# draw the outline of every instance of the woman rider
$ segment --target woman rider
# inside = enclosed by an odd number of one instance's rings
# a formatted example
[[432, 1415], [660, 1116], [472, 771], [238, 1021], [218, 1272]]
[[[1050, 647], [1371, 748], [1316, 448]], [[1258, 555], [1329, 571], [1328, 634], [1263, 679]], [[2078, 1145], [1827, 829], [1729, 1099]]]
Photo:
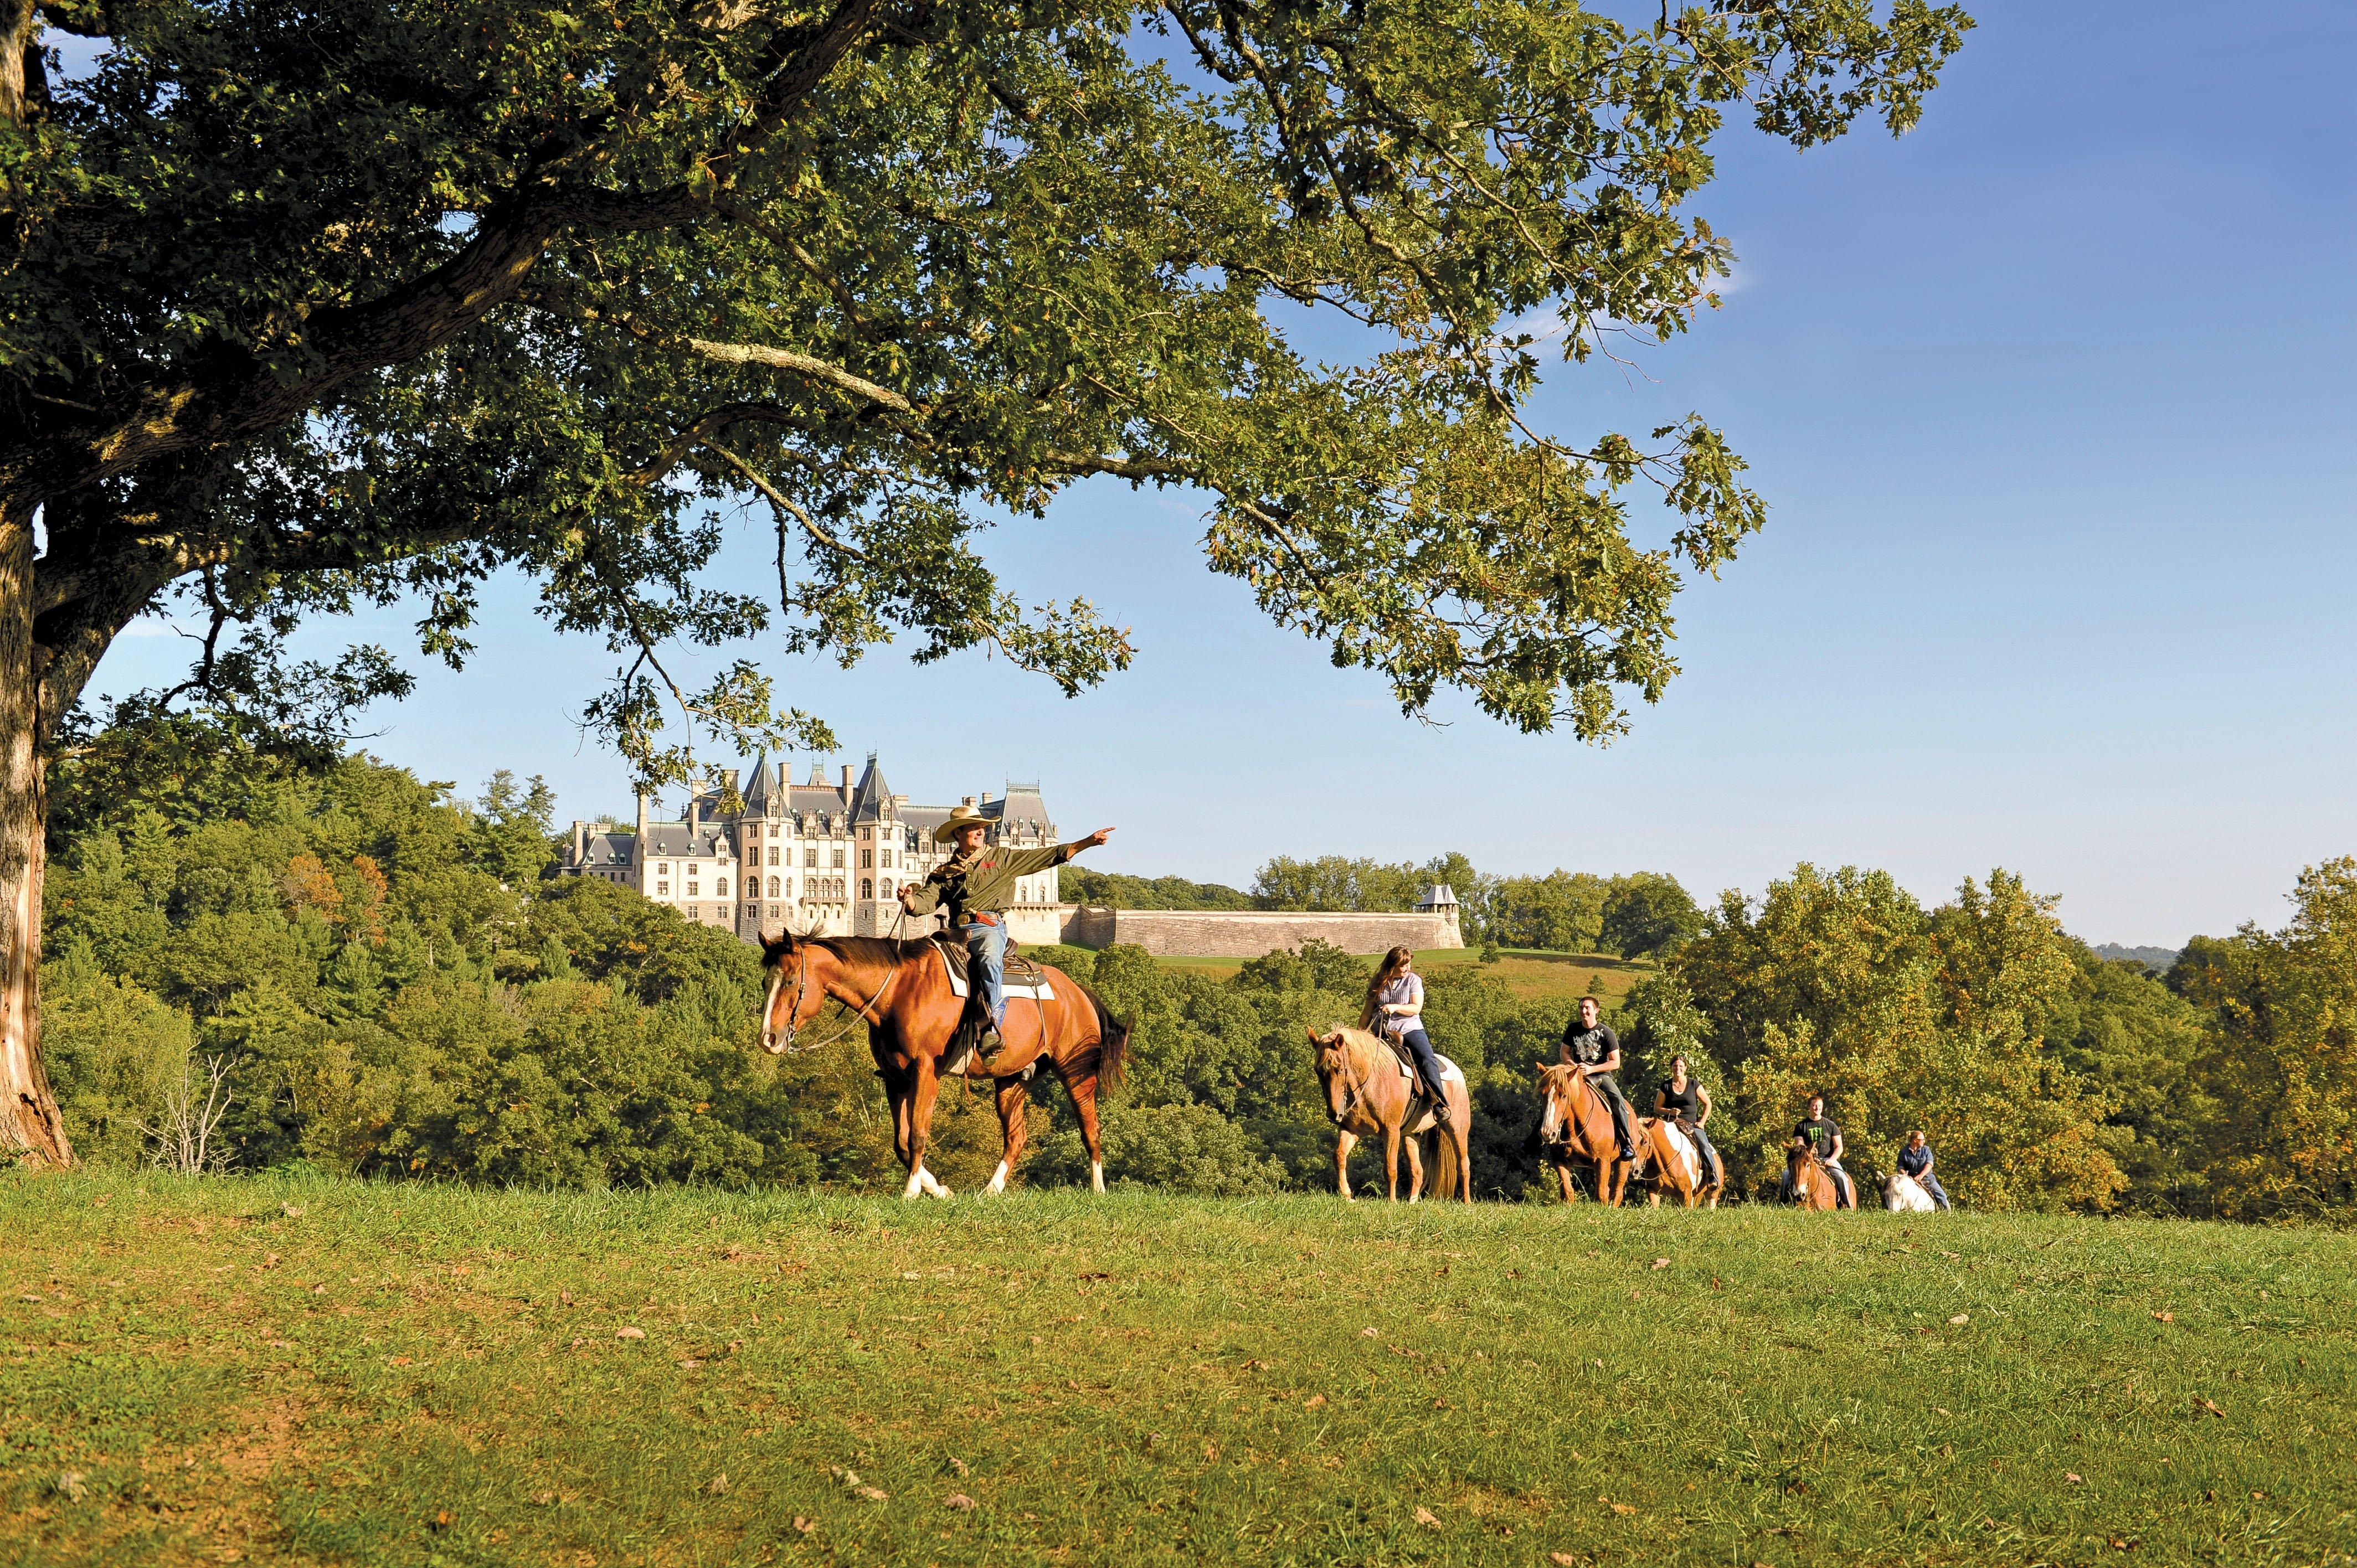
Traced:
[[1703, 1128], [1712, 1109], [1712, 1100], [1706, 1090], [1690, 1077], [1687, 1058], [1682, 1052], [1671, 1059], [1671, 1081], [1657, 1091], [1657, 1114], [1673, 1117], [1681, 1130], [1695, 1141], [1703, 1157], [1702, 1180], [1706, 1187], [1719, 1160]]
[[1438, 1106], [1447, 1103], [1437, 1059], [1419, 1018], [1425, 993], [1421, 978], [1412, 972], [1412, 950], [1404, 945], [1392, 948], [1368, 985], [1360, 1027], [1376, 1026], [1384, 1036], [1405, 1046], [1414, 1058], [1426, 1095]]

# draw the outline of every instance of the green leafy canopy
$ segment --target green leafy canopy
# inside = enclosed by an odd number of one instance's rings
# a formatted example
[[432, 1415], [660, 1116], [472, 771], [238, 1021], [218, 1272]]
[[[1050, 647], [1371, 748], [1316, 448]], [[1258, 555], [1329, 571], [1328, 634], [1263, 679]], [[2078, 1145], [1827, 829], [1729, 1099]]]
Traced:
[[[978, 542], [993, 516], [1034, 512], [1090, 475], [1206, 494], [1208, 562], [1346, 665], [1379, 670], [1411, 714], [1449, 686], [1515, 726], [1609, 737], [1673, 676], [1671, 606], [1685, 572], [1716, 572], [1764, 517], [1722, 435], [1702, 420], [1565, 441], [1525, 419], [1545, 353], [1584, 361], [1684, 330], [1728, 266], [1729, 245], [1684, 205], [1714, 175], [1710, 145], [1731, 113], [1804, 148], [1868, 118], [1903, 132], [1971, 21], [1921, 0], [1731, 0], [1620, 19], [1572, 5], [1423, 0], [1179, 0], [1155, 9], [1089, 0], [619, 0], [571, 6], [375, 0], [38, 0], [17, 28], [25, 75], [0, 92], [0, 526], [48, 530], [34, 583], [43, 726], [53, 732], [120, 628], [180, 594], [213, 621], [196, 689], [219, 703], [355, 703], [404, 679], [379, 652], [289, 672], [274, 653], [297, 616], [420, 596], [424, 649], [461, 661], [486, 575], [517, 567], [539, 580], [553, 623], [607, 641], [618, 677], [590, 713], [651, 779], [694, 766], [665, 733], [673, 706], [739, 740], [824, 742], [747, 659], [699, 691], [672, 683], [663, 650], [758, 638], [843, 659], [904, 639], [920, 661], [985, 645], [1076, 692], [1131, 660], [1129, 638], [1086, 600], [1025, 607], [994, 576]], [[775, 585], [699, 580], [725, 527], [750, 515], [775, 534]], [[67, 79], [41, 28], [107, 39], [92, 70]], [[1631, 510], [1649, 487], [1667, 510], [1656, 539]]]

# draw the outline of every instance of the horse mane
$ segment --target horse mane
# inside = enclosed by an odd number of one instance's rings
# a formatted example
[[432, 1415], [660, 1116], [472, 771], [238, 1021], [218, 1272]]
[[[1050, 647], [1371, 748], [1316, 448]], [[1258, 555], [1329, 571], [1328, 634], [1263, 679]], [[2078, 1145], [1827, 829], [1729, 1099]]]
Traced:
[[896, 965], [909, 958], [920, 956], [933, 944], [933, 938], [893, 939], [856, 936], [796, 936], [789, 932], [773, 941], [764, 937], [762, 943], [765, 967], [774, 966], [793, 948], [805, 945], [823, 948], [841, 959], [871, 964]]

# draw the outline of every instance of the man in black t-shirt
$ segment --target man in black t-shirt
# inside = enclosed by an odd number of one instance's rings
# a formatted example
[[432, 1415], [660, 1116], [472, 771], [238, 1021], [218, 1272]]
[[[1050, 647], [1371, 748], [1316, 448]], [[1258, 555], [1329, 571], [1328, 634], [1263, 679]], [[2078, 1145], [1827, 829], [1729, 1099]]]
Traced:
[[1576, 1018], [1566, 1026], [1562, 1040], [1562, 1061], [1581, 1067], [1588, 1083], [1604, 1098], [1611, 1115], [1620, 1159], [1628, 1162], [1636, 1158], [1631, 1110], [1612, 1075], [1621, 1064], [1620, 1047], [1614, 1030], [1600, 1023], [1600, 1006], [1595, 996], [1582, 998]]
[[[1840, 1126], [1824, 1115], [1824, 1101], [1823, 1095], [1813, 1095], [1807, 1103], [1807, 1116], [1794, 1126], [1793, 1136], [1806, 1142], [1835, 1177], [1835, 1189], [1840, 1207], [1856, 1207], [1850, 1199], [1850, 1181], [1839, 1160], [1845, 1146]], [[1791, 1199], [1789, 1165], [1783, 1196], [1787, 1202]]]

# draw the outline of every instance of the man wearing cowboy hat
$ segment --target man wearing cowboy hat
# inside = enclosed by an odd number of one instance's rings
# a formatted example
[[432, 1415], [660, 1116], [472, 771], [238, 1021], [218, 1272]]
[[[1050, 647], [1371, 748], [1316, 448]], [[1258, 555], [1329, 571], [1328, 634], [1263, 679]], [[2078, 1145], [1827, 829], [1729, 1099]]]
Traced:
[[[962, 804], [933, 832], [936, 843], [955, 841], [955, 853], [921, 882], [904, 886], [899, 898], [910, 914], [924, 915], [946, 906], [948, 928], [961, 935], [972, 959], [973, 991], [987, 1005], [988, 1026], [978, 1043], [985, 1062], [999, 1049], [1006, 1010], [1003, 967], [1008, 945], [1004, 911], [1019, 877], [1062, 864], [1083, 850], [1105, 843], [1114, 830], [1108, 827], [1073, 843], [1036, 850], [991, 849], [985, 846], [991, 821], [974, 806]], [[963, 1052], [942, 1063], [942, 1073], [952, 1073], [963, 1068]]]

